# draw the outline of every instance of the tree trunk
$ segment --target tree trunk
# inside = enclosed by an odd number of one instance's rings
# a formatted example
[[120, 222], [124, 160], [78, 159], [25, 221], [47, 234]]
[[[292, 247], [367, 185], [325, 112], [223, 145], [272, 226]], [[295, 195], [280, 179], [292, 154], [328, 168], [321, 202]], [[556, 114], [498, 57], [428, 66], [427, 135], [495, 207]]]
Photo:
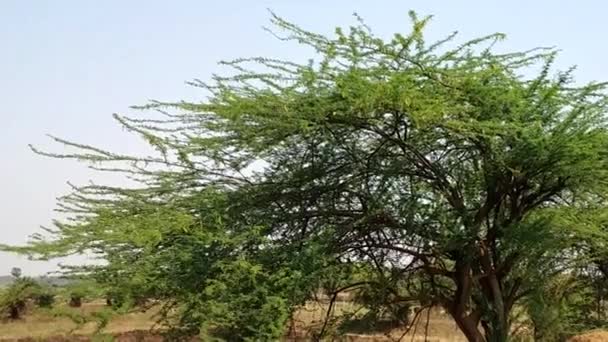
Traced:
[[[481, 313], [475, 314], [476, 313], [464, 314], [459, 310], [453, 310], [449, 312], [459, 328], [465, 336], [469, 342], [504, 342], [508, 341], [509, 331], [509, 326], [508, 321], [502, 322], [495, 320], [494, 321], [484, 320], [480, 321]], [[495, 316], [497, 312], [484, 313]], [[480, 324], [483, 329], [483, 334], [480, 329]]]
[[486, 342], [479, 329], [478, 325], [480, 316], [478, 311], [469, 313], [467, 309], [471, 298], [472, 289], [474, 285], [471, 273], [471, 264], [461, 259], [456, 262], [455, 269], [455, 277], [453, 278], [456, 284], [456, 289], [454, 301], [449, 303], [446, 307], [462, 332], [470, 342]]
[[540, 329], [538, 329], [537, 324], [533, 324], [534, 327], [533, 334], [534, 341], [542, 341], [543, 337], [543, 335]]
[[[506, 342], [508, 339], [510, 326], [509, 315], [519, 288], [519, 282], [515, 282], [511, 288], [504, 289], [505, 284], [501, 283], [502, 279], [493, 264], [492, 258], [486, 246], [482, 244], [478, 250], [479, 268], [483, 273], [473, 277], [471, 262], [463, 259], [456, 261], [455, 270], [453, 278], [456, 286], [455, 297], [445, 304], [456, 323], [468, 340], [472, 342]], [[479, 293], [483, 298], [483, 303], [473, 303], [472, 292], [479, 289]]]
[[505, 305], [505, 301], [503, 297], [503, 292], [499, 284], [495, 274], [489, 274], [481, 285], [484, 291], [482, 291], [486, 301], [490, 304], [487, 310], [484, 314], [484, 319], [481, 323], [484, 331], [486, 342], [506, 342], [509, 334], [509, 323], [508, 319], [510, 310], [510, 305]]
[[497, 321], [491, 322], [485, 321], [481, 323], [484, 330], [485, 336], [485, 342], [506, 342], [508, 339], [508, 328], [505, 327], [505, 324]]
[[463, 317], [456, 317], [452, 315], [456, 323], [459, 328], [463, 333], [469, 342], [486, 342], [484, 337], [479, 330], [478, 326], [474, 320], [467, 316]]
[[15, 320], [21, 319], [20, 318], [20, 308], [16, 305], [11, 305], [10, 308], [10, 319]]
[[79, 297], [71, 297], [69, 304], [69, 306], [74, 307], [81, 307], [82, 305], [82, 299]]
[[509, 328], [509, 324], [508, 320], [511, 303], [509, 297], [506, 304], [501, 281], [497, 273], [497, 269], [491, 253], [486, 242], [481, 242], [478, 251], [480, 265], [483, 272], [483, 277], [478, 281], [486, 301], [490, 303], [489, 308], [490, 312], [486, 312], [482, 324], [487, 342], [506, 342], [508, 338]]

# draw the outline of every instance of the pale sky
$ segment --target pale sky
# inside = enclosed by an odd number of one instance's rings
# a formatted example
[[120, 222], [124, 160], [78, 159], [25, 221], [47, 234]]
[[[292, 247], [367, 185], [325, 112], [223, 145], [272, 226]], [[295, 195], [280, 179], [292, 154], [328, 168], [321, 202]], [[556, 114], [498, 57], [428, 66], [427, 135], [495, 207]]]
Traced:
[[[113, 122], [110, 115], [115, 112], [128, 113], [129, 105], [142, 104], [150, 99], [169, 100], [193, 100], [201, 98], [199, 90], [188, 87], [183, 82], [195, 78], [206, 79], [218, 69], [216, 61], [257, 55], [302, 59], [312, 58], [293, 45], [281, 43], [263, 31], [262, 26], [269, 24], [267, 8], [309, 30], [331, 33], [335, 26], [352, 24], [352, 12], [358, 12], [376, 32], [383, 35], [408, 31], [407, 11], [414, 8], [420, 15], [431, 14], [435, 15], [428, 32], [430, 38], [438, 38], [458, 29], [463, 39], [498, 32], [507, 33], [508, 39], [500, 49], [521, 50], [539, 46], [556, 46], [563, 51], [556, 65], [563, 69], [574, 64], [578, 65], [576, 76], [579, 81], [608, 80], [608, 47], [604, 42], [608, 29], [608, 3], [601, 1], [512, 1], [352, 1], [285, 0], [281, 1], [154, 1], [0, 0], [0, 115], [3, 131], [0, 136], [0, 243], [21, 244], [42, 225], [48, 225], [54, 216], [55, 198], [68, 192], [67, 180], [81, 184], [91, 179], [102, 181], [110, 179], [90, 173], [85, 166], [70, 161], [50, 160], [33, 154], [26, 145], [30, 144], [61, 152], [45, 135], [50, 134], [123, 152], [141, 152], [142, 146]], [[40, 274], [55, 269], [56, 262], [32, 262], [17, 256], [0, 253], [0, 274], [8, 274], [12, 266], [21, 267], [26, 275]]]

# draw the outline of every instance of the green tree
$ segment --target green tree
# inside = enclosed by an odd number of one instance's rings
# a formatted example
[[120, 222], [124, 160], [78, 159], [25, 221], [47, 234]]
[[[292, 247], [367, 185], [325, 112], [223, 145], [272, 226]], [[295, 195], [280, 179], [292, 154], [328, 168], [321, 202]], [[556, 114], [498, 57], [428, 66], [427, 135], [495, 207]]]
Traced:
[[[138, 184], [130, 188], [94, 184], [78, 187], [61, 201], [61, 209], [73, 215], [69, 221], [57, 221], [49, 236], [36, 235], [29, 246], [7, 249], [48, 258], [87, 251], [105, 260], [105, 265], [84, 270], [117, 285], [124, 282], [141, 295], [162, 300], [175, 310], [164, 310], [183, 333], [200, 333], [233, 340], [276, 340], [288, 316], [324, 284], [333, 283], [335, 291], [375, 286], [386, 290], [391, 301], [419, 300], [446, 308], [469, 341], [507, 341], [513, 307], [531, 294], [537, 284], [574, 265], [588, 241], [605, 241], [602, 225], [593, 213], [606, 207], [603, 199], [608, 181], [605, 83], [575, 84], [571, 71], [552, 72], [555, 50], [538, 48], [522, 52], [496, 53], [493, 46], [505, 37], [498, 33], [454, 45], [455, 34], [428, 45], [422, 35], [429, 20], [411, 13], [412, 30], [383, 41], [360, 20], [348, 30], [337, 29], [333, 37], [316, 34], [273, 15], [274, 35], [309, 47], [315, 60], [305, 63], [260, 57], [223, 62], [235, 72], [214, 76], [212, 83], [193, 81], [208, 97], [203, 102], [154, 102], [138, 108], [161, 114], [140, 118], [113, 116], [124, 128], [144, 138], [159, 154], [150, 156], [129, 156], [58, 138], [52, 139], [76, 151], [64, 155], [34, 150], [49, 157], [81, 159], [100, 171], [124, 173]], [[372, 271], [368, 280], [355, 280], [353, 265], [365, 265]]]
[[563, 275], [551, 279], [541, 284], [526, 297], [522, 304], [525, 309], [526, 315], [530, 322], [523, 322], [533, 328], [534, 341], [565, 341], [573, 335], [599, 327], [598, 321], [592, 317], [594, 302], [593, 289], [578, 277], [571, 275]]
[[91, 279], [87, 279], [87, 277], [80, 276], [78, 277], [73, 277], [69, 283], [63, 287], [64, 296], [66, 297], [68, 305], [72, 307], [81, 307], [84, 300], [101, 296], [103, 291], [100, 285], [96, 282]]
[[22, 272], [21, 268], [15, 267], [14, 266], [11, 270], [11, 276], [12, 276], [17, 279], [21, 277], [22, 273]]
[[47, 284], [43, 284], [39, 283], [36, 289], [33, 294], [33, 298], [38, 306], [42, 308], [52, 308], [55, 302], [56, 293], [55, 289], [51, 286]]
[[25, 277], [19, 277], [6, 289], [1, 293], [0, 300], [0, 312], [5, 316], [13, 320], [20, 319], [27, 308], [28, 301], [34, 298], [39, 286], [36, 282], [29, 278]]

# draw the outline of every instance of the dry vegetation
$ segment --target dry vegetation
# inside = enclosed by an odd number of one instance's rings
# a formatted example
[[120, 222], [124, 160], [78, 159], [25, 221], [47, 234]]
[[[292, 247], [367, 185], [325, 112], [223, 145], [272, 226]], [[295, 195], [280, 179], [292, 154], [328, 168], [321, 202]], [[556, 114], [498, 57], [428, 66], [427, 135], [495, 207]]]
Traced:
[[[36, 310], [26, 315], [21, 319], [16, 321], [5, 321], [0, 324], [0, 337], [4, 339], [14, 339], [30, 337], [39, 339], [54, 336], [77, 335], [91, 335], [97, 330], [97, 323], [90, 322], [83, 325], [79, 325], [68, 317], [56, 317], [47, 311], [39, 310]], [[135, 312], [113, 318], [102, 332], [114, 334], [137, 330], [148, 330], [154, 326], [154, 309], [147, 312]], [[101, 302], [84, 303], [81, 308], [65, 308], [66, 311], [70, 311], [77, 314], [87, 314], [102, 310], [105, 305]]]
[[594, 331], [587, 333], [577, 336], [574, 337], [569, 340], [569, 342], [601, 342], [608, 341], [608, 332], [604, 331]]
[[[424, 310], [417, 316], [410, 327], [404, 328], [388, 329], [381, 331], [370, 332], [350, 333], [343, 337], [345, 341], [424, 341], [434, 342], [453, 341], [457, 342], [466, 340], [452, 319], [447, 315], [437, 310], [428, 311]], [[325, 320], [327, 311], [327, 305], [311, 302], [297, 312], [293, 320], [293, 324], [297, 327], [293, 330], [300, 332], [296, 335], [304, 340], [310, 339], [310, 330], [318, 330], [323, 324]], [[336, 303], [332, 315], [337, 316], [347, 312], [354, 312], [358, 308], [350, 302], [340, 301]]]
[[[5, 321], [0, 324], [0, 335], [1, 341], [72, 341], [89, 340], [86, 336], [92, 335], [96, 330], [96, 322], [90, 322], [80, 326], [67, 317], [55, 317], [48, 312], [39, 310], [34, 310], [17, 321]], [[345, 341], [395, 341], [400, 339], [404, 341], [424, 341], [427, 332], [427, 341], [433, 342], [454, 341], [466, 341], [452, 320], [434, 309], [428, 316], [429, 320], [427, 328], [426, 312], [422, 313], [406, 335], [404, 329], [397, 329], [375, 332], [371, 334], [355, 333], [349, 334], [339, 339]], [[142, 337], [143, 332], [155, 327], [155, 315], [156, 311], [153, 309], [146, 312], [135, 312], [113, 318], [100, 333], [118, 336], [117, 341], [155, 341], [160, 338], [149, 333]], [[285, 339], [303, 341], [310, 340], [309, 328], [319, 328], [325, 319], [327, 306], [323, 304], [310, 303], [296, 314], [293, 320], [295, 330]], [[88, 314], [104, 309], [104, 302], [96, 302], [86, 303], [80, 308], [64, 308], [75, 313]], [[355, 306], [348, 302], [337, 302], [333, 311], [333, 316], [355, 310]]]
[[[44, 310], [33, 310], [20, 320], [0, 322], [0, 342], [22, 342], [45, 341], [57, 342], [90, 341], [109, 341], [108, 336], [114, 336], [109, 340], [121, 342], [150, 341], [162, 341], [162, 337], [151, 332], [156, 327], [155, 320], [156, 311], [154, 308], [145, 312], [135, 312], [113, 317], [108, 324], [101, 332], [100, 338], [94, 339], [90, 338], [96, 331], [97, 327], [95, 322], [90, 322], [80, 326], [67, 317], [57, 317]], [[344, 336], [328, 340], [355, 342], [419, 341], [438, 342], [458, 342], [466, 340], [452, 319], [448, 315], [434, 309], [429, 312], [423, 310], [409, 329], [400, 328], [364, 333], [350, 333]], [[318, 330], [322, 325], [326, 317], [327, 304], [322, 304], [311, 302], [297, 312], [294, 318], [286, 341], [311, 341], [310, 331]], [[568, 342], [593, 342], [608, 341], [608, 332], [602, 331], [594, 331], [572, 338]], [[66, 306], [64, 309], [78, 314], [90, 314], [104, 309], [104, 303], [99, 301], [82, 304], [82, 308], [70, 308]], [[330, 317], [354, 311], [358, 308], [350, 302], [339, 301], [335, 305]]]

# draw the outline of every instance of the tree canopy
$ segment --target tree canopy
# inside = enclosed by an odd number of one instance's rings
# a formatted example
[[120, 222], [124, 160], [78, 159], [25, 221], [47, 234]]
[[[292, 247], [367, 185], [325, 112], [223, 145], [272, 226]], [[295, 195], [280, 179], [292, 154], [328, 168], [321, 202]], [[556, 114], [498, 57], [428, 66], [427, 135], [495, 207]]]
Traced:
[[213, 77], [212, 82], [192, 81], [208, 97], [200, 102], [155, 102], [135, 108], [157, 115], [138, 117], [115, 115], [116, 121], [132, 133], [140, 135], [158, 154], [134, 157], [54, 137], [59, 144], [75, 149], [74, 153], [59, 154], [33, 149], [41, 155], [82, 160], [98, 171], [123, 173], [137, 184], [132, 187], [93, 184], [77, 187], [58, 204], [70, 219], [56, 221], [47, 234], [34, 236], [29, 246], [4, 248], [47, 258], [85, 252], [95, 254], [107, 263], [75, 269], [121, 290], [124, 295], [159, 299], [167, 305], [166, 315], [179, 332], [235, 340], [273, 340], [282, 335], [292, 311], [322, 288], [331, 293], [347, 290], [374, 292], [375, 303], [394, 304], [415, 301], [444, 307], [470, 341], [506, 341], [509, 335], [513, 308], [558, 277], [601, 255], [605, 245], [605, 198], [608, 174], [605, 83], [577, 84], [572, 70], [552, 71], [556, 50], [542, 47], [521, 52], [499, 53], [493, 47], [505, 37], [498, 33], [456, 44], [456, 33], [429, 45], [422, 35], [431, 17], [420, 18], [411, 12], [411, 31], [382, 40], [357, 16], [355, 25], [330, 37], [310, 32], [273, 14], [271, 32], [282, 40], [311, 47], [311, 61], [305, 64], [259, 56], [222, 62], [234, 71]]

